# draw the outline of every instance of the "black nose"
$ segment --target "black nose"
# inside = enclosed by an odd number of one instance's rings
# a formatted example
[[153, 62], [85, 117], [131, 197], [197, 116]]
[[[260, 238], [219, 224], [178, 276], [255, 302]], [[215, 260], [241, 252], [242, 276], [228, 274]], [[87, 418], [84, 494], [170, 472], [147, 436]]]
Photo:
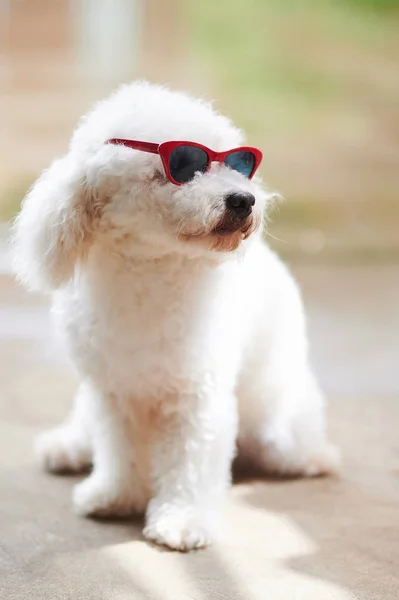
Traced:
[[243, 219], [249, 216], [255, 203], [255, 197], [251, 193], [243, 192], [236, 192], [228, 195], [225, 199], [225, 204], [228, 211], [233, 215], [238, 218]]

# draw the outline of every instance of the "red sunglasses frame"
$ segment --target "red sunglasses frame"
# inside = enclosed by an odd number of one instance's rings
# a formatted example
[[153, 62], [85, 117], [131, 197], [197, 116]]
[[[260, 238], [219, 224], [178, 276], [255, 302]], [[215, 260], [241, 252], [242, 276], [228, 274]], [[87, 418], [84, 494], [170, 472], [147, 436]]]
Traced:
[[231, 154], [240, 151], [246, 151], [250, 152], [254, 155], [255, 161], [252, 171], [247, 179], [252, 179], [262, 160], [262, 152], [257, 148], [246, 146], [236, 148], [222, 152], [216, 152], [203, 145], [195, 142], [183, 141], [168, 141], [160, 144], [120, 138], [111, 138], [106, 141], [107, 144], [121, 145], [133, 149], [160, 155], [166, 175], [170, 182], [176, 185], [184, 185], [185, 182], [179, 182], [174, 179], [170, 171], [169, 162], [171, 154], [176, 148], [182, 145], [196, 147], [202, 149], [207, 155], [209, 160], [205, 172], [209, 171], [212, 162], [224, 163], [225, 159]]

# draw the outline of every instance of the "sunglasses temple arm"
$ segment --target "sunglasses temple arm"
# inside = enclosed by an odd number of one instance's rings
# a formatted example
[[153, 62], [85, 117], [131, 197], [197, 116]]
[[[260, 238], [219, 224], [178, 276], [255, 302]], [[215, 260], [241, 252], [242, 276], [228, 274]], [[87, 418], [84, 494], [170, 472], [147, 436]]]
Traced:
[[142, 151], [151, 153], [158, 154], [159, 145], [155, 143], [138, 141], [129, 140], [120, 138], [112, 138], [106, 141], [107, 144], [122, 145], [134, 149]]

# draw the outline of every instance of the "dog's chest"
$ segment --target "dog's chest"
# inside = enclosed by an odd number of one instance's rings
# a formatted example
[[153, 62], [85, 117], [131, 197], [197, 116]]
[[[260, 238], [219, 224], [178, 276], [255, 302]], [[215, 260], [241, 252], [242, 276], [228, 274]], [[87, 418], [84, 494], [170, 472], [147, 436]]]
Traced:
[[218, 286], [216, 282], [197, 273], [195, 277], [178, 277], [176, 273], [166, 272], [156, 277], [154, 273], [135, 278], [124, 276], [110, 278], [102, 277], [92, 278], [82, 281], [70, 296], [62, 317], [63, 325], [74, 356], [83, 371], [128, 388], [133, 385], [137, 392], [158, 394], [160, 389], [181, 388], [187, 382], [202, 378], [205, 371], [211, 369], [220, 336], [221, 316], [217, 314], [219, 305], [217, 300]]

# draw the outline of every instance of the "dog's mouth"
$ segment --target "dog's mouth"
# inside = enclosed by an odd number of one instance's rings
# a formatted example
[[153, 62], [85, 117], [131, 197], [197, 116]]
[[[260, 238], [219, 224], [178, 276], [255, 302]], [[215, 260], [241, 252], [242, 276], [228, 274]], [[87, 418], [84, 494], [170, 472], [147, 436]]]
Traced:
[[216, 226], [211, 233], [218, 236], [229, 236], [233, 234], [240, 233], [244, 239], [250, 235], [254, 230], [254, 217], [253, 213], [244, 219], [237, 218], [230, 214], [227, 210], [222, 216]]
[[228, 212], [226, 211], [211, 233], [211, 248], [216, 251], [229, 252], [238, 248], [242, 241], [246, 240], [258, 227], [260, 223], [260, 220], [256, 214], [252, 213], [244, 219], [237, 219]]
[[239, 246], [241, 242], [248, 238], [260, 226], [260, 218], [257, 213], [253, 213], [244, 219], [238, 219], [233, 217], [226, 211], [213, 228], [207, 232], [198, 232], [190, 234], [184, 234], [180, 236], [186, 241], [196, 241], [206, 245], [209, 248], [216, 251], [227, 252], [235, 250]]

